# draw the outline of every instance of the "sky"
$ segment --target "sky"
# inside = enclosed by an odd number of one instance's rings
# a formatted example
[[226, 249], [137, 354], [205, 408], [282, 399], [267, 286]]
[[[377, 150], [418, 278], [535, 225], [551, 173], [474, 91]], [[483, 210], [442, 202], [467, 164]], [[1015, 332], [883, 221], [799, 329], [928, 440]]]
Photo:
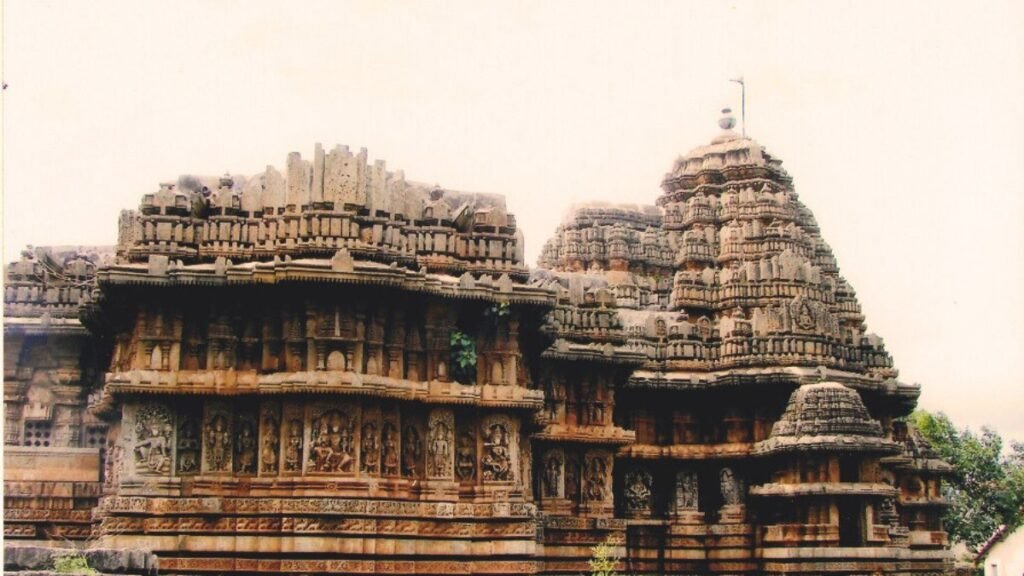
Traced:
[[443, 2], [3, 1], [3, 257], [10, 262], [25, 245], [114, 244], [118, 213], [180, 174], [256, 173], [269, 164], [282, 168], [290, 150], [309, 158], [316, 142], [362, 147], [412, 179], [453, 189], [504, 194], [527, 238], [526, 255], [531, 264], [571, 203], [590, 201], [653, 203], [662, 177], [677, 156], [712, 139], [721, 107], [739, 108], [739, 90], [729, 79], [742, 74], [747, 84], [747, 133], [783, 161], [803, 202], [812, 209], [847, 278], [857, 291], [871, 331], [883, 336], [904, 381], [922, 383], [921, 407], [945, 411], [959, 425], [991, 425], [1006, 437], [1024, 441], [1024, 186], [1018, 174], [1024, 167], [1024, 5], [1013, 1], [970, 2]]

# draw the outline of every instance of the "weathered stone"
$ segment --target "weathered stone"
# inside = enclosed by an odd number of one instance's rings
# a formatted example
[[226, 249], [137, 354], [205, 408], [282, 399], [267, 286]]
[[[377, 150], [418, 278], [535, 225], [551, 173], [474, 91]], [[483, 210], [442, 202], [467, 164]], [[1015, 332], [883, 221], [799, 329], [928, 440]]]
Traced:
[[[570, 573], [586, 571], [590, 547], [609, 536], [620, 538], [635, 573], [931, 573], [946, 569], [940, 480], [950, 469], [898, 417], [911, 411], [919, 390], [901, 383], [880, 338], [867, 334], [859, 305], [781, 163], [754, 141], [728, 131], [673, 163], [657, 206], [594, 204], [576, 207], [544, 247], [539, 271], [526, 270], [521, 233], [502, 198], [417, 185], [360, 150], [315, 148], [311, 163], [289, 154], [284, 176], [270, 167], [257, 177], [183, 178], [143, 197], [138, 211], [121, 215], [116, 260], [30, 252], [7, 269], [5, 351], [13, 364], [5, 383], [6, 443], [30, 446], [9, 454], [5, 516], [8, 538], [88, 537], [94, 528], [106, 548], [153, 546], [155, 554], [104, 549], [87, 552], [96, 568], [112, 572], [155, 573], [157, 556], [168, 573]], [[65, 452], [87, 446], [103, 461], [90, 467]]]
[[62, 553], [60, 549], [35, 546], [12, 545], [4, 544], [4, 567], [6, 571], [35, 570], [52, 570], [54, 566], [54, 559]]

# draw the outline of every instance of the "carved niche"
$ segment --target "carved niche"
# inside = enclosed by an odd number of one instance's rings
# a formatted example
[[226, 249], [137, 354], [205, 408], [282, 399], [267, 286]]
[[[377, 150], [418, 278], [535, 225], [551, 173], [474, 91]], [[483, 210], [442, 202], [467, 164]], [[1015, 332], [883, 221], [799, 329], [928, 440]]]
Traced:
[[573, 502], [579, 502], [580, 498], [581, 468], [579, 458], [574, 454], [567, 454], [565, 460], [564, 492], [565, 498]]
[[455, 459], [455, 471], [457, 479], [464, 482], [473, 480], [476, 476], [477, 450], [476, 438], [470, 430], [461, 430], [458, 435]]
[[400, 475], [400, 455], [401, 447], [397, 411], [391, 410], [386, 413], [383, 417], [381, 429], [380, 450], [381, 473], [383, 476], [394, 477]]
[[130, 445], [135, 474], [163, 474], [170, 471], [172, 462], [173, 420], [170, 410], [164, 405], [153, 403], [139, 406], [135, 414], [134, 425], [134, 442]]
[[546, 498], [560, 498], [566, 493], [564, 482], [563, 471], [565, 459], [563, 450], [556, 448], [547, 451], [543, 457], [541, 474], [542, 480], [542, 495]]
[[653, 478], [649, 472], [643, 468], [635, 468], [630, 470], [625, 474], [623, 495], [626, 511], [631, 514], [649, 514], [651, 511]]
[[606, 451], [591, 450], [587, 452], [584, 459], [583, 469], [581, 470], [583, 491], [582, 496], [583, 501], [588, 503], [603, 504], [610, 502], [611, 457]]
[[421, 432], [422, 428], [418, 422], [411, 421], [407, 421], [404, 426], [401, 438], [401, 472], [403, 477], [414, 478], [419, 478], [423, 470], [423, 436]]
[[699, 495], [698, 477], [695, 471], [681, 470], [676, 473], [675, 482], [675, 491], [673, 504], [675, 512], [680, 513], [686, 511], [694, 511], [698, 510]]
[[483, 455], [481, 459], [481, 473], [483, 481], [502, 482], [510, 482], [515, 480], [513, 456], [516, 452], [516, 445], [513, 426], [509, 417], [504, 415], [494, 415], [482, 420], [481, 431], [483, 439]]
[[[519, 462], [520, 466], [518, 478], [523, 479], [533, 479], [533, 450], [531, 442], [529, 438], [519, 440]], [[535, 498], [533, 490], [533, 483], [528, 481], [522, 483], [523, 492], [525, 497], [531, 501]]]
[[187, 410], [180, 411], [177, 432], [177, 446], [176, 455], [177, 461], [176, 470], [179, 475], [192, 475], [198, 473], [200, 468], [201, 447], [200, 428], [200, 416], [192, 410]]
[[380, 439], [381, 415], [379, 406], [365, 407], [362, 416], [362, 425], [360, 429], [360, 449], [359, 453], [360, 465], [360, 472], [376, 476], [380, 474], [381, 456], [381, 443]]
[[257, 471], [258, 452], [259, 448], [258, 443], [259, 433], [256, 415], [250, 409], [236, 414], [236, 431], [234, 461], [234, 470], [239, 475], [255, 475]]
[[725, 467], [720, 472], [720, 482], [723, 504], [727, 506], [735, 506], [743, 504], [745, 492], [742, 481], [737, 477], [731, 468]]
[[430, 411], [428, 427], [427, 458], [427, 477], [432, 478], [452, 479], [453, 475], [454, 441], [454, 417], [451, 409], [434, 409]]
[[283, 458], [283, 469], [285, 473], [296, 474], [302, 471], [305, 440], [304, 435], [303, 412], [302, 406], [288, 402], [283, 408], [282, 412]]
[[103, 475], [103, 486], [105, 494], [113, 494], [120, 483], [121, 474], [124, 466], [124, 449], [119, 438], [121, 431], [120, 424], [113, 424], [107, 433], [106, 446], [106, 458], [104, 462]]
[[261, 406], [260, 417], [259, 471], [261, 475], [277, 475], [279, 470], [280, 454], [280, 436], [281, 432], [280, 421], [280, 407], [277, 402], [266, 402]]
[[354, 406], [348, 404], [335, 406], [315, 406], [310, 422], [309, 472], [322, 473], [355, 473], [356, 451], [356, 431], [358, 427], [358, 413]]
[[204, 471], [211, 472], [226, 472], [231, 471], [233, 438], [232, 429], [232, 413], [227, 404], [219, 403], [207, 403], [203, 427]]

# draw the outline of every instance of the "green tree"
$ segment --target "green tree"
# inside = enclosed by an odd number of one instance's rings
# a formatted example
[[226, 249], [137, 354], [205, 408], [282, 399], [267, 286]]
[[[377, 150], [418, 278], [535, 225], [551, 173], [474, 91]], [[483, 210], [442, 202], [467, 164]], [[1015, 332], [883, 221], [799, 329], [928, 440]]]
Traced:
[[945, 528], [954, 540], [960, 541], [975, 550], [989, 538], [1000, 525], [1019, 526], [1024, 520], [1024, 444], [1012, 442], [1009, 450], [1005, 450], [1002, 437], [989, 427], [983, 427], [978, 435], [968, 428], [958, 429], [943, 412], [934, 414], [918, 410], [911, 417], [911, 421], [943, 459], [953, 466], [954, 472], [944, 485], [943, 494], [951, 504], [944, 517]]
[[476, 344], [473, 338], [459, 330], [455, 330], [450, 333], [451, 369], [451, 375], [455, 381], [466, 384], [476, 384], [476, 367], [477, 359]]

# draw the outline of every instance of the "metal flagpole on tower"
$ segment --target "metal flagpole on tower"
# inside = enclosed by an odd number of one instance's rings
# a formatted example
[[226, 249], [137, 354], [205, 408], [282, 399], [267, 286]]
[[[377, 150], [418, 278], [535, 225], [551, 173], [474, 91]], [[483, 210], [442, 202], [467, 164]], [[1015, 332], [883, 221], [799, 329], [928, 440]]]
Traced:
[[731, 82], [735, 82], [741, 85], [741, 113], [742, 129], [741, 127], [742, 136], [745, 137], [745, 85], [744, 80], [742, 76], [734, 79], [730, 79]]

